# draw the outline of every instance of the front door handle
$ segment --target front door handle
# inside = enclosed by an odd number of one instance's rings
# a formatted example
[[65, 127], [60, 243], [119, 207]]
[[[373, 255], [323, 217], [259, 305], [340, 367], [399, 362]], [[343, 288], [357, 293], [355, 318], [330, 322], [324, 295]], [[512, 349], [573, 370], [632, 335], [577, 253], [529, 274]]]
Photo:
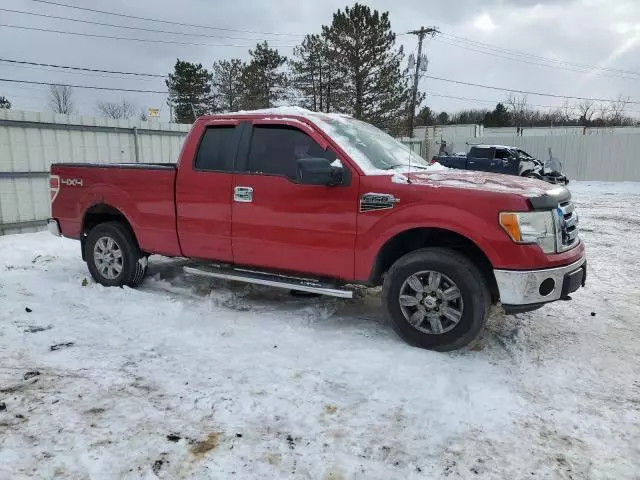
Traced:
[[234, 189], [234, 201], [244, 203], [251, 203], [253, 200], [253, 187], [235, 186]]

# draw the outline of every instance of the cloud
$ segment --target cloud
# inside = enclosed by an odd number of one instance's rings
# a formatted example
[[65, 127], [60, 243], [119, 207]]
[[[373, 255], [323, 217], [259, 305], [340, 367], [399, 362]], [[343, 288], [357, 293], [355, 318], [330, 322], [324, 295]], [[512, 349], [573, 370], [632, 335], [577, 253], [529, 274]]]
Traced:
[[496, 27], [490, 15], [486, 13], [483, 13], [475, 19], [473, 23], [474, 27], [480, 30], [485, 32], [489, 32], [493, 31]]
[[[125, 25], [236, 38], [204, 38], [126, 30], [2, 12], [2, 23], [106, 35], [184, 41], [207, 44], [206, 46], [164, 44], [102, 39], [20, 30], [3, 27], [0, 31], [0, 58], [4, 58], [106, 69], [165, 74], [171, 70], [177, 58], [198, 62], [208, 67], [217, 59], [235, 57], [246, 58], [250, 47], [265, 37], [287, 57], [301, 38], [297, 34], [319, 32], [322, 24], [329, 24], [335, 10], [353, 2], [349, 0], [324, 0], [320, 2], [285, 0], [270, 2], [259, 0], [212, 1], [208, 0], [189, 0], [187, 9], [172, 0], [112, 0], [106, 3], [99, 0], [64, 0], [85, 7], [182, 22], [208, 25], [241, 31], [203, 29], [139, 21], [36, 3], [26, 0], [13, 0], [9, 8]], [[511, 49], [570, 62], [597, 65], [609, 60], [608, 67], [640, 71], [640, 55], [635, 54], [638, 44], [634, 39], [636, 24], [633, 20], [640, 18], [640, 2], [636, 0], [619, 0], [614, 3], [602, 0], [459, 0], [435, 0], [428, 2], [421, 0], [370, 0], [365, 3], [378, 10], [389, 10], [393, 29], [400, 34], [424, 26], [437, 25], [443, 32]], [[430, 73], [443, 77], [523, 89], [612, 98], [636, 94], [636, 81], [595, 75], [583, 84], [584, 72], [575, 72], [506, 59], [487, 49], [479, 52], [459, 44], [448, 44], [438, 37], [425, 41], [425, 51], [429, 58]], [[0, 62], [1, 77], [116, 87], [161, 90], [165, 88], [163, 79], [65, 72], [60, 70], [15, 66]], [[434, 110], [488, 107], [505, 96], [500, 93], [423, 79], [421, 90], [436, 94], [481, 99], [487, 104], [434, 96], [429, 104]], [[142, 106], [167, 109], [163, 95], [76, 90], [77, 102], [81, 113], [94, 114], [96, 101], [127, 99]], [[0, 84], [0, 94], [8, 97], [17, 109], [46, 110], [46, 87]], [[413, 35], [402, 35], [397, 38], [408, 54], [416, 50], [417, 40]], [[548, 104], [554, 100], [530, 97], [531, 103]], [[290, 35], [270, 35], [249, 32], [278, 32]]]

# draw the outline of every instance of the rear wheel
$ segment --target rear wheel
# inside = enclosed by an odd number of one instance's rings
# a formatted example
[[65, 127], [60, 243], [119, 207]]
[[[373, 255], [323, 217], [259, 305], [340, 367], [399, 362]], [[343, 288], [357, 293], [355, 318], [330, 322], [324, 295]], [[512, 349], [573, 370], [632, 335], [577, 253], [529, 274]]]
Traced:
[[490, 298], [483, 276], [476, 266], [464, 256], [453, 250], [442, 248], [427, 248], [410, 253], [399, 259], [387, 273], [383, 288], [383, 297], [388, 317], [392, 326], [399, 336], [409, 343], [418, 347], [442, 351], [448, 351], [463, 347], [476, 338], [486, 323]]
[[140, 250], [135, 239], [127, 227], [119, 222], [107, 222], [98, 225], [90, 231], [85, 244], [85, 256], [90, 273], [95, 281], [106, 286], [125, 286], [135, 287], [141, 283], [146, 273], [147, 265], [147, 259]]

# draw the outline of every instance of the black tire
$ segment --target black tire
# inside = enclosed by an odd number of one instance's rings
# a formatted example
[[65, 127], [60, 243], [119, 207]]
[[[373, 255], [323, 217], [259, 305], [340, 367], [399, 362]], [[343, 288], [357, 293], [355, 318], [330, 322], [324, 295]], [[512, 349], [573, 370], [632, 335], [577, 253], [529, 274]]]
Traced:
[[[85, 257], [91, 276], [96, 282], [106, 286], [123, 286], [136, 287], [143, 281], [147, 268], [147, 258], [140, 250], [136, 240], [130, 230], [120, 222], [112, 221], [97, 225], [89, 232], [85, 244]], [[110, 238], [116, 243], [121, 252], [121, 271], [113, 278], [107, 278], [99, 269], [94, 256], [94, 251], [97, 242], [105, 237]]]
[[[490, 295], [483, 276], [479, 270], [468, 258], [451, 249], [434, 247], [414, 251], [398, 259], [386, 275], [383, 286], [383, 299], [388, 318], [393, 328], [400, 337], [408, 343], [417, 347], [439, 351], [450, 351], [466, 346], [478, 336], [486, 324], [490, 302]], [[448, 332], [437, 334], [423, 332], [412, 325], [403, 313], [400, 304], [400, 291], [406, 279], [420, 271], [435, 271], [450, 278], [458, 287], [464, 307], [458, 323]]]

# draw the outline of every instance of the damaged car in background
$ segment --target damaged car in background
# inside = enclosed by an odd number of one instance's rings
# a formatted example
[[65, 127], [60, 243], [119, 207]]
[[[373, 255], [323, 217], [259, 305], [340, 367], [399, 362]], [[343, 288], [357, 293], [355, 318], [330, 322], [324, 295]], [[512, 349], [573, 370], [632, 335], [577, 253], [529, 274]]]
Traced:
[[468, 154], [461, 154], [449, 155], [443, 152], [433, 158], [431, 163], [437, 163], [450, 168], [498, 173], [539, 179], [554, 184], [566, 185], [570, 181], [562, 171], [562, 163], [550, 154], [549, 159], [545, 162], [535, 158], [523, 150], [512, 146], [487, 145], [472, 146]]

